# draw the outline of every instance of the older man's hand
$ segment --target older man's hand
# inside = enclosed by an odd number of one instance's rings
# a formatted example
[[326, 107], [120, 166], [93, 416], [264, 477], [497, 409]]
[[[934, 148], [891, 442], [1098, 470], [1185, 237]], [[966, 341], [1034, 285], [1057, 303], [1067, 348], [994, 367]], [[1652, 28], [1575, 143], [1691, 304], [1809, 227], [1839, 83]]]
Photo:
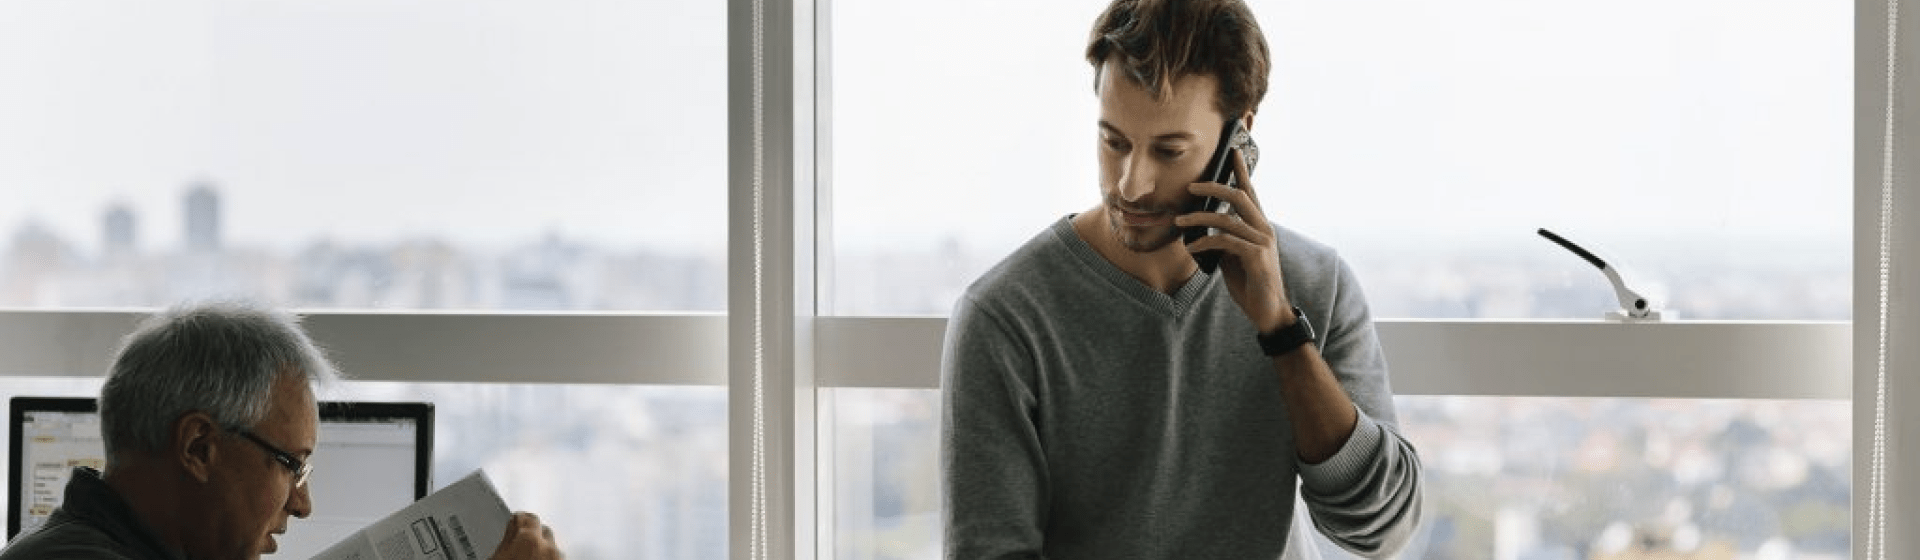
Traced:
[[535, 514], [527, 512], [516, 512], [513, 516], [500, 544], [492, 556], [492, 560], [559, 560], [564, 557], [556, 543], [551, 529], [543, 524]]

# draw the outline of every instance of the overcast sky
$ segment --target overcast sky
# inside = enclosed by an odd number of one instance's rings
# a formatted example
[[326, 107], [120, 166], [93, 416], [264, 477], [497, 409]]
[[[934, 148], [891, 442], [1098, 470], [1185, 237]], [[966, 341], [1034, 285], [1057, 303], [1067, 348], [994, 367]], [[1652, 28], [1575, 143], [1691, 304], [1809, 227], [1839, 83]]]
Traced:
[[[551, 231], [609, 246], [724, 250], [725, 52], [722, 2], [282, 0], [149, 2], [27, 0], [0, 5], [0, 230], [35, 218], [92, 251], [105, 206], [120, 201], [136, 210], [143, 249], [178, 247], [182, 195], [191, 181], [210, 180], [223, 190], [228, 243], [291, 248], [319, 236], [374, 243], [433, 234], [480, 246], [524, 241]], [[1330, 236], [1528, 235], [1534, 229], [1845, 234], [1850, 220], [1851, 13], [1821, 1], [1425, 2], [1256, 2], [1275, 54], [1273, 87], [1254, 129], [1266, 157], [1254, 180], [1275, 219]], [[1080, 57], [1087, 27], [1103, 2], [976, 0], [929, 11], [920, 1], [844, 0], [833, 3], [833, 217], [842, 247], [918, 246], [951, 237], [997, 252], [1095, 200], [1092, 77]]]
[[[430, 233], [481, 243], [530, 238], [552, 229], [598, 241], [631, 245], [670, 231], [724, 230], [724, 139], [724, 36], [716, 30], [671, 22], [724, 17], [724, 4], [705, 2], [479, 2], [336, 0], [308, 2], [247, 0], [217, 2], [7, 2], [0, 12], [0, 143], [0, 225], [35, 216], [89, 245], [98, 244], [99, 216], [107, 204], [123, 200], [138, 212], [143, 246], [179, 244], [181, 197], [190, 181], [208, 179], [221, 187], [230, 242], [285, 246], [325, 233], [345, 239], [379, 241]], [[676, 243], [702, 243], [710, 236], [674, 239]]]

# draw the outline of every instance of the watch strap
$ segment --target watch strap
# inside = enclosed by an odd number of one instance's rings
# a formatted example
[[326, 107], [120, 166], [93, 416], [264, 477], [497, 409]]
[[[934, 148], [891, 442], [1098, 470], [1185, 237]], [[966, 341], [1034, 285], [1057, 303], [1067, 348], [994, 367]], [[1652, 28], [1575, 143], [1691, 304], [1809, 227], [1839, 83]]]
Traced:
[[1271, 357], [1279, 357], [1292, 353], [1307, 343], [1316, 343], [1316, 334], [1303, 312], [1297, 306], [1292, 309], [1296, 320], [1290, 325], [1271, 332], [1258, 334], [1257, 340], [1264, 354]]

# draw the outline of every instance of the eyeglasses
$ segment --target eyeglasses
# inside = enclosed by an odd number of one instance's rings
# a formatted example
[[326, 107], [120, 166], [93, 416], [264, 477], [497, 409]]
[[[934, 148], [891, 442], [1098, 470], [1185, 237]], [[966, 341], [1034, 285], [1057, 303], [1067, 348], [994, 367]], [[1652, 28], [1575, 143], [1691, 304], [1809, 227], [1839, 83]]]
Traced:
[[292, 454], [282, 450], [249, 431], [244, 429], [233, 429], [232, 431], [254, 443], [269, 453], [274, 460], [294, 474], [293, 488], [305, 487], [312, 470], [312, 465], [297, 458]]

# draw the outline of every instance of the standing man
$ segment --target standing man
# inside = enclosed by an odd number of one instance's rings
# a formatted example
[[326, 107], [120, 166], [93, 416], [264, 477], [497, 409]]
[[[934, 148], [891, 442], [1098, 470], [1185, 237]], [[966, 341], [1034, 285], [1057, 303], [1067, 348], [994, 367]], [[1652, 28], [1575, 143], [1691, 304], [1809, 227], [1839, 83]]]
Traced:
[[[18, 538], [0, 553], [0, 560], [27, 559], [103, 560], [252, 560], [277, 549], [276, 535], [286, 533], [290, 517], [305, 518], [313, 512], [307, 486], [308, 460], [316, 445], [318, 414], [313, 387], [335, 381], [335, 370], [290, 315], [238, 304], [214, 304], [171, 309], [147, 320], [129, 336], [112, 364], [99, 399], [106, 472], [76, 467], [60, 505], [38, 531]], [[495, 560], [559, 560], [552, 535], [532, 514], [516, 513], [494, 555]]]
[[[1315, 528], [1345, 549], [1368, 556], [1390, 556], [1407, 542], [1421, 518], [1420, 464], [1414, 447], [1398, 433], [1385, 362], [1358, 280], [1333, 249], [1268, 221], [1240, 151], [1228, 151], [1239, 189], [1204, 181], [1202, 171], [1233, 121], [1250, 130], [1268, 82], [1268, 48], [1253, 16], [1240, 0], [1116, 0], [1097, 18], [1087, 50], [1100, 103], [1097, 131], [1102, 202], [1055, 222], [976, 281], [955, 306], [943, 355], [944, 414], [942, 428], [947, 558], [1279, 558], [1290, 537], [1297, 484]], [[1231, 204], [1230, 213], [1188, 212], [1191, 202], [1213, 196]], [[1202, 271], [1193, 255], [1204, 251], [1223, 255], [1216, 271]], [[1216, 227], [1218, 234], [1183, 243], [1181, 228]]]

